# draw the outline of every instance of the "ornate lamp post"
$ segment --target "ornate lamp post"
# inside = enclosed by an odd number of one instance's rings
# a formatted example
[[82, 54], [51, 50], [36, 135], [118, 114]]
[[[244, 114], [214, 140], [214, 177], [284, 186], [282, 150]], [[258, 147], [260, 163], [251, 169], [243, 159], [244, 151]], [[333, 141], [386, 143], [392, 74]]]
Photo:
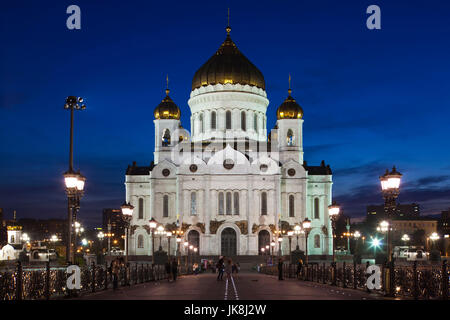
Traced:
[[129, 203], [125, 202], [121, 207], [122, 213], [122, 217], [125, 223], [125, 248], [126, 246], [125, 253], [126, 251], [125, 264], [129, 263], [128, 262], [128, 258], [129, 246], [128, 244], [129, 234], [130, 223], [132, 218], [134, 207]]
[[440, 236], [435, 232], [433, 232], [430, 236], [429, 238], [432, 242], [431, 250], [434, 250], [435, 248], [435, 241], [439, 240], [440, 238]]
[[308, 240], [309, 234], [311, 230], [311, 221], [307, 218], [306, 217], [302, 223], [303, 230], [305, 234], [305, 242], [306, 252], [305, 250], [306, 256], [305, 254], [306, 261], [305, 261], [307, 266], [308, 264]]
[[168, 231], [167, 230], [166, 235], [168, 239], [168, 257], [170, 261], [170, 245], [172, 234], [173, 233]]
[[187, 252], [189, 244], [186, 240], [183, 244], [184, 245], [185, 259], [185, 265], [187, 268], [188, 260], [187, 262], [188, 257], [188, 253], [187, 255], [188, 251]]
[[297, 251], [301, 250], [299, 248], [299, 236], [302, 232], [301, 226], [299, 225], [295, 225], [294, 229], [294, 233], [296, 236], [296, 251]]
[[391, 220], [396, 211], [397, 207], [397, 200], [399, 193], [399, 188], [401, 180], [402, 174], [398, 172], [394, 166], [390, 173], [387, 169], [383, 176], [380, 176], [380, 181], [382, 189], [383, 196], [385, 201], [385, 211], [387, 214], [388, 222], [387, 220], [389, 226], [387, 231], [388, 257], [388, 261], [391, 262], [392, 260], [392, 252], [391, 225]]
[[64, 173], [64, 177], [67, 197], [68, 197], [68, 218], [66, 252], [66, 262], [71, 262], [74, 258], [74, 253], [72, 247], [72, 225], [76, 218], [76, 213], [80, 205], [80, 200], [83, 194], [85, 179], [79, 172], [75, 172], [73, 166], [73, 134], [74, 112], [76, 110], [83, 110], [87, 107], [83, 104], [83, 98], [72, 96], [66, 98], [64, 109], [69, 109], [71, 113], [70, 120], [70, 138], [69, 161], [69, 167], [68, 171]]
[[287, 236], [288, 234], [289, 246], [289, 254], [291, 257], [291, 246], [292, 236], [294, 235], [294, 231], [288, 231]]
[[154, 264], [154, 236], [155, 230], [157, 226], [157, 222], [153, 217], [149, 222], [150, 232], [151, 232], [152, 250], [152, 264]]
[[282, 243], [283, 239], [281, 235], [279, 235], [278, 240], [277, 238], [279, 246], [278, 251], [278, 256], [281, 257], [282, 249]]
[[272, 252], [271, 256], [272, 260], [272, 263], [274, 263], [273, 259], [274, 257], [274, 248], [276, 244], [274, 240], [273, 239], [270, 245], [271, 245]]
[[160, 224], [157, 228], [156, 234], [159, 235], [159, 246], [158, 251], [162, 251], [162, 236], [167, 234], [166, 233], [166, 232], [163, 226], [161, 225]]
[[332, 224], [332, 262], [335, 263], [335, 242], [336, 224], [337, 218], [339, 214], [340, 210], [340, 207], [335, 203], [337, 202], [333, 202], [333, 204], [328, 207], [329, 211], [329, 216], [331, 220]]
[[181, 252], [180, 248], [182, 240], [181, 236], [178, 235], [176, 238], [177, 249], [177, 253], [176, 254], [178, 258], [178, 264], [180, 263], [179, 258], [181, 256]]

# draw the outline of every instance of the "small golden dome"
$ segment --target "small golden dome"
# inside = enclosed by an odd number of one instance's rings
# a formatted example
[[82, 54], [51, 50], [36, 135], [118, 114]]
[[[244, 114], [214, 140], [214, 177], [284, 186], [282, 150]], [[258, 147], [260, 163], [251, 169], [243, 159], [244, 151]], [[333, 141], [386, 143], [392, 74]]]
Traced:
[[278, 120], [285, 119], [302, 119], [303, 117], [303, 110], [301, 107], [291, 95], [291, 91], [289, 88], [289, 95], [277, 110], [277, 118]]
[[155, 108], [154, 112], [154, 116], [156, 120], [163, 119], [172, 119], [179, 120], [181, 115], [180, 109], [178, 107], [174, 102], [169, 96], [170, 91], [168, 88], [166, 91], [166, 96], [159, 105]]
[[218, 50], [194, 75], [192, 83], [192, 91], [203, 86], [228, 83], [255, 86], [264, 90], [265, 90], [265, 81], [263, 75], [260, 70], [247, 59], [238, 49], [236, 45], [231, 39], [230, 34], [231, 29], [228, 25], [226, 39]]

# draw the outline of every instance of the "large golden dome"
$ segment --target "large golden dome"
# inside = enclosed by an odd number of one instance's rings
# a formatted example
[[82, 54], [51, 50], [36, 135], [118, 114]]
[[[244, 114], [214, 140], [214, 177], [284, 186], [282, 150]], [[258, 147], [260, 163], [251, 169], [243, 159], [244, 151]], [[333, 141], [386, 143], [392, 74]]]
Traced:
[[299, 119], [303, 118], [303, 110], [301, 107], [291, 95], [291, 91], [289, 88], [289, 95], [277, 110], [277, 118], [278, 120], [285, 119]]
[[154, 116], [156, 120], [163, 119], [174, 119], [179, 120], [181, 115], [180, 109], [178, 107], [174, 102], [169, 96], [169, 89], [167, 89], [166, 92], [166, 96], [159, 105], [155, 108], [154, 112]]
[[226, 84], [228, 83], [255, 86], [265, 90], [265, 81], [263, 76], [256, 66], [251, 63], [238, 49], [236, 45], [231, 39], [230, 34], [231, 28], [227, 27], [227, 35], [226, 39], [217, 51], [195, 74], [192, 83], [192, 90], [204, 86], [218, 84]]

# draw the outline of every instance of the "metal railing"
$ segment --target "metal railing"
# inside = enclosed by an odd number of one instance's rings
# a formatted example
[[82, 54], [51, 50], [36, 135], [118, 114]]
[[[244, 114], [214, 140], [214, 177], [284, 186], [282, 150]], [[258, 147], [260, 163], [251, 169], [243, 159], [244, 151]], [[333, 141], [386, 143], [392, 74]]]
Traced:
[[[393, 284], [391, 289], [389, 286], [389, 277], [390, 269], [388, 265], [379, 265], [381, 272], [381, 289], [370, 291], [378, 292], [387, 296], [397, 296], [414, 299], [439, 299], [448, 300], [449, 293], [450, 273], [448, 268], [447, 261], [443, 261], [441, 265], [427, 266], [418, 266], [416, 261], [412, 266], [397, 266], [393, 265], [394, 271]], [[282, 273], [284, 278], [296, 278], [303, 281], [309, 281], [346, 288], [368, 290], [367, 285], [367, 280], [370, 275], [366, 271], [368, 265], [349, 264], [345, 263], [327, 264], [323, 263], [319, 264], [311, 264], [302, 267], [298, 274], [297, 266], [292, 264], [283, 264]], [[278, 276], [278, 266], [260, 266], [260, 272], [265, 274]]]
[[[65, 298], [69, 298], [82, 295], [93, 292], [112, 289], [114, 284], [114, 276], [109, 268], [105, 265], [95, 265], [80, 267], [81, 271], [81, 286], [80, 290], [70, 290], [66, 288], [68, 275], [65, 267], [51, 267], [48, 263], [44, 268], [28, 267], [24, 267], [19, 261], [15, 270], [0, 271], [0, 300], [44, 300]], [[167, 280], [167, 274], [164, 266], [160, 265], [152, 266], [146, 263], [135, 263], [128, 266], [122, 265], [117, 275], [117, 287], [131, 286], [146, 282], [152, 281]], [[192, 274], [191, 268], [183, 266], [178, 266], [178, 275]]]

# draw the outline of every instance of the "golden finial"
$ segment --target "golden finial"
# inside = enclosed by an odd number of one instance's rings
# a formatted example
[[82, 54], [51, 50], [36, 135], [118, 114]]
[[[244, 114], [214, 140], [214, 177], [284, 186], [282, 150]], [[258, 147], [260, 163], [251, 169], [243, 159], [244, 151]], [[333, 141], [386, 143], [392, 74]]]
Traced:
[[166, 95], [168, 96], [170, 92], [169, 85], [169, 78], [167, 73], [166, 80], [167, 85], [166, 90]]
[[228, 8], [228, 21], [226, 29], [228, 35], [229, 35], [231, 31], [230, 22], [230, 8]]
[[289, 73], [289, 87], [288, 92], [289, 96], [290, 96], [292, 92], [291, 87], [291, 76]]

